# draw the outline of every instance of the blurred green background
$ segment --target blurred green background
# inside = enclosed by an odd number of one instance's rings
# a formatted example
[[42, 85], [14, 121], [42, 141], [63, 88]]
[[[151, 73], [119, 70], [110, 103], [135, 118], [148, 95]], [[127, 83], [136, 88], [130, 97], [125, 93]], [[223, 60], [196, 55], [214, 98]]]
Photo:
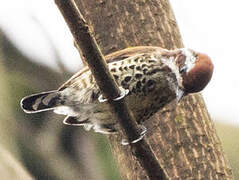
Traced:
[[[21, 169], [20, 174], [16, 174], [16, 178], [8, 178], [8, 174], [12, 174], [12, 167], [8, 171], [1, 169], [1, 166], [11, 166], [5, 164], [4, 155], [0, 159], [0, 172], [3, 179], [26, 179], [26, 171], [35, 179], [50, 179], [54, 180], [61, 179], [75, 179], [104, 180], [119, 179], [118, 169], [113, 159], [107, 139], [102, 135], [97, 133], [87, 132], [82, 128], [63, 125], [62, 121], [65, 117], [56, 115], [51, 112], [45, 112], [37, 114], [25, 114], [20, 107], [20, 101], [22, 97], [34, 93], [46, 90], [57, 89], [57, 87], [73, 74], [66, 71], [57, 71], [46, 66], [42, 65], [31, 59], [23, 55], [9, 40], [1, 30], [0, 37], [0, 82], [1, 86], [0, 95], [0, 105], [1, 109], [0, 118], [1, 123], [0, 130], [0, 148], [11, 154], [13, 159], [15, 159], [17, 167]], [[23, 171], [25, 175], [21, 175]]]

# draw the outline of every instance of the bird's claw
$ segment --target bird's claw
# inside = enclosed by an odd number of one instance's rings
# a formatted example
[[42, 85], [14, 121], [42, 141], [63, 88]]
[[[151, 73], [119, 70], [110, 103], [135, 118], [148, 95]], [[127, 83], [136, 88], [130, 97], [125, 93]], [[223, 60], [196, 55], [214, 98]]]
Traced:
[[129, 143], [126, 139], [122, 139], [121, 144], [125, 146], [126, 145], [133, 144], [138, 142], [143, 139], [146, 134], [147, 130], [147, 128], [145, 126], [141, 125], [142, 132], [141, 132], [139, 137], [136, 139], [130, 142]]
[[[129, 90], [128, 89], [124, 89], [124, 88], [120, 86], [119, 88], [121, 92], [119, 97], [114, 98], [113, 101], [117, 101], [125, 97], [129, 92]], [[108, 101], [108, 99], [104, 98], [102, 94], [98, 97], [98, 101], [101, 103]]]

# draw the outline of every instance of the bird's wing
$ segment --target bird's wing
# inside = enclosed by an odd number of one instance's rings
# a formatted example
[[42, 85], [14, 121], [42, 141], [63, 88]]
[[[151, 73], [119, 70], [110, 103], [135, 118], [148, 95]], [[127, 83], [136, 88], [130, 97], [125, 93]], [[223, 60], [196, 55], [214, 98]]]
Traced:
[[[132, 47], [117, 51], [105, 56], [105, 57], [107, 64], [110, 63], [116, 62], [127, 58], [138, 54], [144, 53], [148, 53], [156, 51], [162, 51], [163, 49], [159, 47], [153, 46], [135, 46], [137, 47]], [[86, 66], [75, 74], [67, 81], [58, 89], [60, 91], [68, 87], [74, 82], [83, 74], [89, 70], [90, 69]]]
[[117, 51], [105, 56], [106, 62], [109, 63], [116, 62], [127, 58], [138, 54], [154, 52], [155, 51], [162, 51], [163, 49], [159, 47], [151, 46], [135, 46], [137, 47], [132, 47]]

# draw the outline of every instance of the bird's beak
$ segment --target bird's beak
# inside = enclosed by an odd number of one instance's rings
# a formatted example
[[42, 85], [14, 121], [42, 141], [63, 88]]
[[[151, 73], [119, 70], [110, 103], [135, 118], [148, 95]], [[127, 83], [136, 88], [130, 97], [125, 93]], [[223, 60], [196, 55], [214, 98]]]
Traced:
[[178, 104], [180, 101], [186, 94], [187, 93], [183, 92], [185, 91], [180, 88], [178, 88], [177, 91], [176, 97], [177, 95], [176, 100]]

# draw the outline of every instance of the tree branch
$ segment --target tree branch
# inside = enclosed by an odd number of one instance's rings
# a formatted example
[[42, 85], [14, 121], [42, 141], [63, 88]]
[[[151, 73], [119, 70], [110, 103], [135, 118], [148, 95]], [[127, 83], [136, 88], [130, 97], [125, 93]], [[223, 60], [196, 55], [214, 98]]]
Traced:
[[[98, 46], [90, 28], [87, 24], [80, 12], [77, 8], [73, 0], [54, 0], [60, 10], [65, 19], [69, 27], [74, 38], [75, 42], [81, 51], [80, 53], [84, 56], [93, 75], [100, 89], [103, 94], [108, 100], [113, 112], [116, 116], [129, 142], [130, 142], [140, 137], [140, 132], [137, 124], [136, 123], [135, 119], [124, 100], [115, 101], [111, 100], [120, 96], [120, 91], [115, 81], [109, 71], [103, 56]], [[139, 161], [141, 165], [147, 173], [150, 179], [166, 179], [165, 174], [156, 158], [151, 149], [144, 139], [143, 139], [137, 143], [130, 144], [132, 150]]]

